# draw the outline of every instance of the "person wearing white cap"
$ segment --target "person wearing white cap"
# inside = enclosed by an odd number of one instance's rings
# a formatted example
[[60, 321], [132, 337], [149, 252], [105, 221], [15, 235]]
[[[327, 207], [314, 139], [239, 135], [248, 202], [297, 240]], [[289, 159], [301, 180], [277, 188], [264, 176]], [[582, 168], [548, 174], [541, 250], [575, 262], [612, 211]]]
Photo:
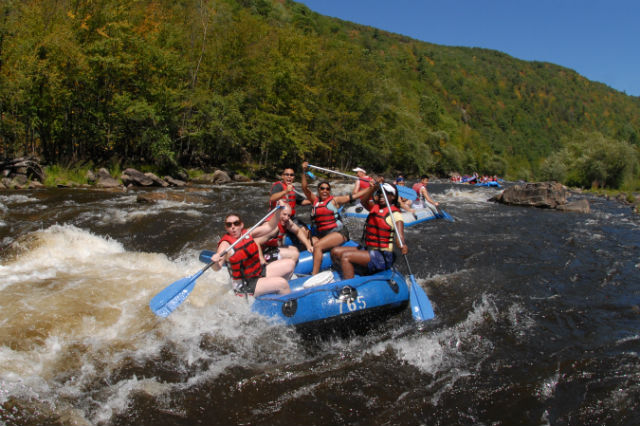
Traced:
[[[366, 171], [363, 168], [357, 167], [351, 170], [357, 173], [358, 179], [355, 183], [352, 194], [355, 194], [362, 190], [370, 187], [374, 182], [372, 178], [366, 175]], [[360, 201], [363, 205], [369, 202], [369, 197], [361, 197]]]
[[[339, 265], [342, 271], [342, 276], [345, 280], [355, 277], [356, 270], [361, 275], [370, 275], [391, 268], [395, 260], [394, 247], [394, 239], [400, 237], [402, 254], [408, 254], [408, 248], [404, 236], [404, 222], [398, 203], [397, 190], [394, 185], [387, 183], [378, 183], [371, 188], [377, 189], [374, 199], [374, 206], [364, 205], [370, 211], [365, 223], [364, 236], [364, 247], [334, 247], [331, 252], [334, 267]], [[382, 194], [383, 189], [390, 204], [390, 210], [387, 205], [385, 198]], [[399, 235], [395, 236], [394, 221]]]

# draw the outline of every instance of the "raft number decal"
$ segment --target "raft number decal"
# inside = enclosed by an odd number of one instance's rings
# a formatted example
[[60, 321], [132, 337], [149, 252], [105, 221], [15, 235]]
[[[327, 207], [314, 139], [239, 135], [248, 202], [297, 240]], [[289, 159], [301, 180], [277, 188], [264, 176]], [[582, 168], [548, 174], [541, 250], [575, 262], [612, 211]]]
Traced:
[[364, 296], [358, 296], [355, 300], [351, 298], [346, 299], [339, 299], [340, 303], [340, 314], [347, 312], [343, 309], [343, 305], [346, 304], [348, 311], [351, 312], [361, 309], [366, 309], [366, 301], [364, 300]]

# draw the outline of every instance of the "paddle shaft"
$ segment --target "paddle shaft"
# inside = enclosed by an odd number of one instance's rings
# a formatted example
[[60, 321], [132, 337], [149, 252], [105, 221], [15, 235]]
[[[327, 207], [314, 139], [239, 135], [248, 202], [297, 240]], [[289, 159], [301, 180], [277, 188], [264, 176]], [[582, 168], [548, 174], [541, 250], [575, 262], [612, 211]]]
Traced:
[[312, 165], [309, 164], [308, 167], [316, 169], [324, 172], [336, 174], [345, 177], [355, 179], [361, 179], [357, 176], [351, 175], [336, 171], [316, 166]]

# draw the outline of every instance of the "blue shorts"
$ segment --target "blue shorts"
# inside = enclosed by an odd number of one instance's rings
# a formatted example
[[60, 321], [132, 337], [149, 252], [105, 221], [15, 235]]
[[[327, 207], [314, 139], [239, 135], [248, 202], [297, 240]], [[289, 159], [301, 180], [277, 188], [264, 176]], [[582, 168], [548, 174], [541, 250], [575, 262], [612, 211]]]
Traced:
[[388, 269], [392, 266], [395, 260], [395, 254], [391, 251], [369, 250], [370, 260], [367, 266], [369, 273], [374, 273]]

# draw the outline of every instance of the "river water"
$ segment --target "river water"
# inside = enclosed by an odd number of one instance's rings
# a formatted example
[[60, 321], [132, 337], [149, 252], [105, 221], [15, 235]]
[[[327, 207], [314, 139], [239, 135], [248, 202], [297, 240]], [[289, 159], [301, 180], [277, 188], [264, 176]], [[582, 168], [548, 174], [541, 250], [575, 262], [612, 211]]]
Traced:
[[[83, 189], [0, 192], [0, 425], [221, 425], [240, 424], [263, 425], [587, 425], [640, 425], [640, 219], [626, 206], [590, 196], [590, 215], [500, 205], [487, 201], [499, 190], [441, 183], [430, 183], [430, 192], [457, 221], [431, 221], [406, 230], [412, 272], [433, 303], [436, 319], [420, 326], [405, 312], [362, 334], [308, 339], [250, 312], [246, 301], [229, 293], [227, 272], [207, 270], [186, 302], [168, 318], [158, 318], [148, 309], [148, 301], [167, 285], [204, 267], [197, 258], [202, 249], [215, 249], [226, 213], [239, 212], [250, 225], [265, 215], [269, 182], [170, 190], [174, 200], [147, 204], [136, 203], [136, 192], [106, 192]], [[346, 193], [351, 185], [338, 182], [333, 193]], [[359, 237], [361, 224], [351, 221], [349, 225]]]

